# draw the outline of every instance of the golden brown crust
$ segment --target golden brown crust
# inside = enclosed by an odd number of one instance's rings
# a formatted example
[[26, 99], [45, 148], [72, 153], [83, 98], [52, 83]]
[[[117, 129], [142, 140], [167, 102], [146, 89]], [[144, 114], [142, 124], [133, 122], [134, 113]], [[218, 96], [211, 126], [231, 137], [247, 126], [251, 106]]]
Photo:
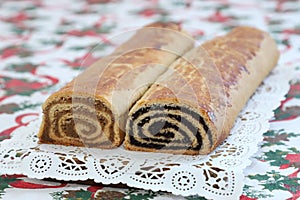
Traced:
[[100, 148], [110, 148], [118, 146], [122, 143], [124, 136], [124, 117], [129, 108], [142, 94], [153, 81], [178, 57], [193, 47], [193, 41], [191, 37], [181, 30], [180, 26], [174, 23], [164, 23], [160, 22], [151, 24], [137, 31], [133, 37], [119, 47], [111, 54], [96, 62], [77, 77], [58, 91], [50, 96], [43, 105], [43, 121], [38, 135], [40, 143], [49, 143], [66, 145], [83, 146], [85, 145]]
[[[228, 64], [221, 63], [220, 59], [214, 60], [224, 81], [224, 86], [225, 92], [228, 98], [226, 106], [220, 109], [215, 115], [223, 119], [223, 123], [221, 123], [217, 126], [217, 130], [221, 130], [221, 134], [218, 134], [218, 138], [212, 149], [216, 148], [229, 134], [232, 127], [239, 113], [259, 85], [276, 65], [279, 58], [279, 52], [275, 42], [268, 33], [249, 27], [241, 27], [234, 29], [230, 34], [229, 32], [228, 37], [233, 39], [227, 39], [227, 46], [222, 46], [222, 50], [226, 52], [230, 56], [222, 58]], [[218, 50], [213, 50], [221, 47], [216, 44], [215, 48], [208, 43], [204, 47], [209, 53], [213, 57]], [[241, 59], [240, 64], [238, 65], [231, 61], [234, 59]], [[230, 75], [233, 69], [235, 76]], [[225, 115], [223, 114], [222, 109], [226, 110]], [[226, 43], [226, 39], [224, 39], [224, 43]], [[207, 50], [211, 48], [211, 51]], [[242, 42], [237, 42], [239, 40]]]
[[[276, 45], [272, 38], [266, 33], [257, 29], [249, 27], [238, 27], [226, 35], [206, 42], [202, 46], [192, 50], [176, 61], [170, 66], [168, 71], [161, 75], [156, 84], [151, 87], [132, 108], [129, 114], [129, 119], [127, 123], [127, 134], [125, 138], [125, 148], [131, 150], [189, 154], [208, 154], [214, 149], [228, 136], [238, 114], [245, 105], [247, 101], [264, 78], [272, 69], [276, 65], [279, 55]], [[200, 150], [178, 149], [172, 149], [164, 148], [160, 149], [148, 148], [141, 146], [137, 146], [131, 141], [140, 142], [143, 140], [136, 141], [130, 137], [135, 134], [135, 137], [139, 137], [132, 129], [140, 122], [132, 117], [143, 108], [149, 107], [154, 107], [167, 104], [173, 104], [179, 107], [188, 107], [200, 114], [209, 130], [212, 136], [212, 145], [207, 140], [206, 131], [201, 130], [201, 135], [203, 140], [203, 144]], [[149, 119], [146, 123], [151, 123], [151, 116], [149, 113]], [[144, 128], [144, 134], [151, 135]], [[159, 146], [161, 142], [152, 142]], [[165, 139], [161, 133], [160, 137]], [[168, 113], [171, 111], [164, 111]]]

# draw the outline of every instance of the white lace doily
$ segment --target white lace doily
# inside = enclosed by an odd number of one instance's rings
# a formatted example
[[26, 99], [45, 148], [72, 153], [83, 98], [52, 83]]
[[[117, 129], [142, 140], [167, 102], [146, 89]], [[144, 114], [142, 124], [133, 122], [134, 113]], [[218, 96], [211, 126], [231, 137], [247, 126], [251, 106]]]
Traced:
[[180, 195], [199, 195], [211, 199], [238, 199], [242, 192], [244, 175], [243, 170], [251, 163], [250, 158], [258, 149], [258, 145], [262, 140], [262, 134], [269, 129], [268, 120], [273, 117], [273, 109], [279, 106], [289, 88], [288, 82], [291, 78], [291, 70], [283, 67], [277, 67], [266, 79], [249, 101], [237, 119], [231, 134], [214, 152], [207, 156], [189, 156], [153, 153], [134, 152], [125, 150], [121, 147], [113, 150], [107, 150], [91, 149], [53, 145], [38, 145], [36, 136], [41, 121], [33, 121], [27, 127], [23, 127], [15, 131], [11, 139], [0, 142], [0, 174], [23, 174], [29, 177], [41, 179], [46, 178], [52, 178], [60, 180], [85, 180], [89, 179], [106, 184], [113, 183], [123, 183], [135, 187], [146, 189], [168, 191]]

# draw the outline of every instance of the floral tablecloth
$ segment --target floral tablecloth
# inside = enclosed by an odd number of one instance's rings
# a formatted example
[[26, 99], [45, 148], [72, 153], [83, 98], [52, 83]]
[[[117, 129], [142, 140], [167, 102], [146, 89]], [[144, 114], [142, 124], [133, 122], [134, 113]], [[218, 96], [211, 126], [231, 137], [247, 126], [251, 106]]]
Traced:
[[[0, 6], [0, 141], [9, 139], [14, 131], [29, 124], [33, 120], [39, 117], [38, 109], [42, 105], [41, 97], [46, 97], [70, 80], [91, 63], [106, 53], [111, 46], [109, 42], [110, 37], [124, 31], [141, 26], [154, 21], [179, 21], [200, 42], [224, 33], [237, 25], [252, 25], [267, 31], [274, 37], [281, 51], [281, 56], [279, 64], [289, 68], [294, 68], [295, 77], [291, 82], [290, 90], [285, 99], [275, 111], [275, 117], [271, 121], [270, 130], [266, 132], [259, 152], [253, 156], [253, 163], [245, 171], [245, 185], [240, 199], [286, 199], [295, 200], [300, 198], [300, 45], [300, 1], [270, 0], [245, 1], [231, 0], [213, 0], [203, 1], [181, 0], [160, 1], [154, 0], [145, 1], [139, 0], [71, 0], [50, 1], [42, 0], [1, 0]], [[1, 175], [0, 180], [0, 198], [5, 199], [155, 199], [205, 199], [199, 196], [182, 197], [163, 192], [155, 192], [138, 189], [89, 183], [80, 183], [30, 179], [22, 175]], [[88, 54], [99, 42], [104, 45], [97, 49], [99, 57], [90, 57], [86, 60]]]

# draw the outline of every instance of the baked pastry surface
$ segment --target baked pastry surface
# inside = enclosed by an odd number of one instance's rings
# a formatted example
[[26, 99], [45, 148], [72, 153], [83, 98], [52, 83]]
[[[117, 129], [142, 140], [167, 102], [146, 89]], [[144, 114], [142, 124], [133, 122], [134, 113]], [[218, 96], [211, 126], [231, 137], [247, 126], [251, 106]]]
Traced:
[[43, 120], [38, 134], [39, 142], [42, 143], [101, 148], [111, 148], [119, 146], [123, 142], [124, 136], [125, 122], [125, 118], [129, 109], [132, 105], [146, 90], [167, 68], [177, 57], [183, 54], [193, 47], [193, 39], [176, 24], [171, 22], [167, 23], [157, 22], [148, 25], [139, 30], [126, 42], [119, 47], [111, 54], [101, 59], [92, 65], [77, 77], [58, 91], [53, 94], [47, 99], [43, 105]]
[[124, 143], [125, 148], [129, 150], [194, 155], [210, 153], [228, 136], [239, 113], [259, 85], [275, 66], [279, 57], [279, 52], [273, 39], [266, 32], [250, 27], [239, 27], [234, 29], [225, 36], [218, 37], [206, 42], [199, 47], [193, 49], [174, 62], [165, 73], [160, 76], [156, 83], [152, 85], [130, 110], [126, 128], [126, 135]]

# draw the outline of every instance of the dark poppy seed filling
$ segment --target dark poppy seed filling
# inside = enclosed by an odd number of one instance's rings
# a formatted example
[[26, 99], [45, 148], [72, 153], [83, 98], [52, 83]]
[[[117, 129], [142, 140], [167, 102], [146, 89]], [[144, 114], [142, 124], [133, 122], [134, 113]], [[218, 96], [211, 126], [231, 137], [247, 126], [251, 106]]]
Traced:
[[126, 136], [124, 142], [124, 148], [128, 150], [161, 153], [168, 153], [182, 155], [208, 155], [224, 142], [229, 135], [241, 111], [258, 86], [276, 65], [280, 54], [275, 42], [267, 32], [251, 27], [241, 26], [233, 29], [226, 35], [216, 37], [194, 48], [173, 62], [164, 73], [160, 75], [129, 111], [126, 127]]
[[202, 117], [194, 111], [186, 107], [172, 104], [168, 105], [156, 104], [142, 107], [135, 112], [130, 117], [128, 127], [129, 141], [131, 145], [152, 149], [175, 150], [186, 150], [199, 151], [203, 144], [203, 139], [201, 135], [201, 130], [205, 132], [208, 136], [210, 145], [212, 145], [212, 136], [209, 128]]

